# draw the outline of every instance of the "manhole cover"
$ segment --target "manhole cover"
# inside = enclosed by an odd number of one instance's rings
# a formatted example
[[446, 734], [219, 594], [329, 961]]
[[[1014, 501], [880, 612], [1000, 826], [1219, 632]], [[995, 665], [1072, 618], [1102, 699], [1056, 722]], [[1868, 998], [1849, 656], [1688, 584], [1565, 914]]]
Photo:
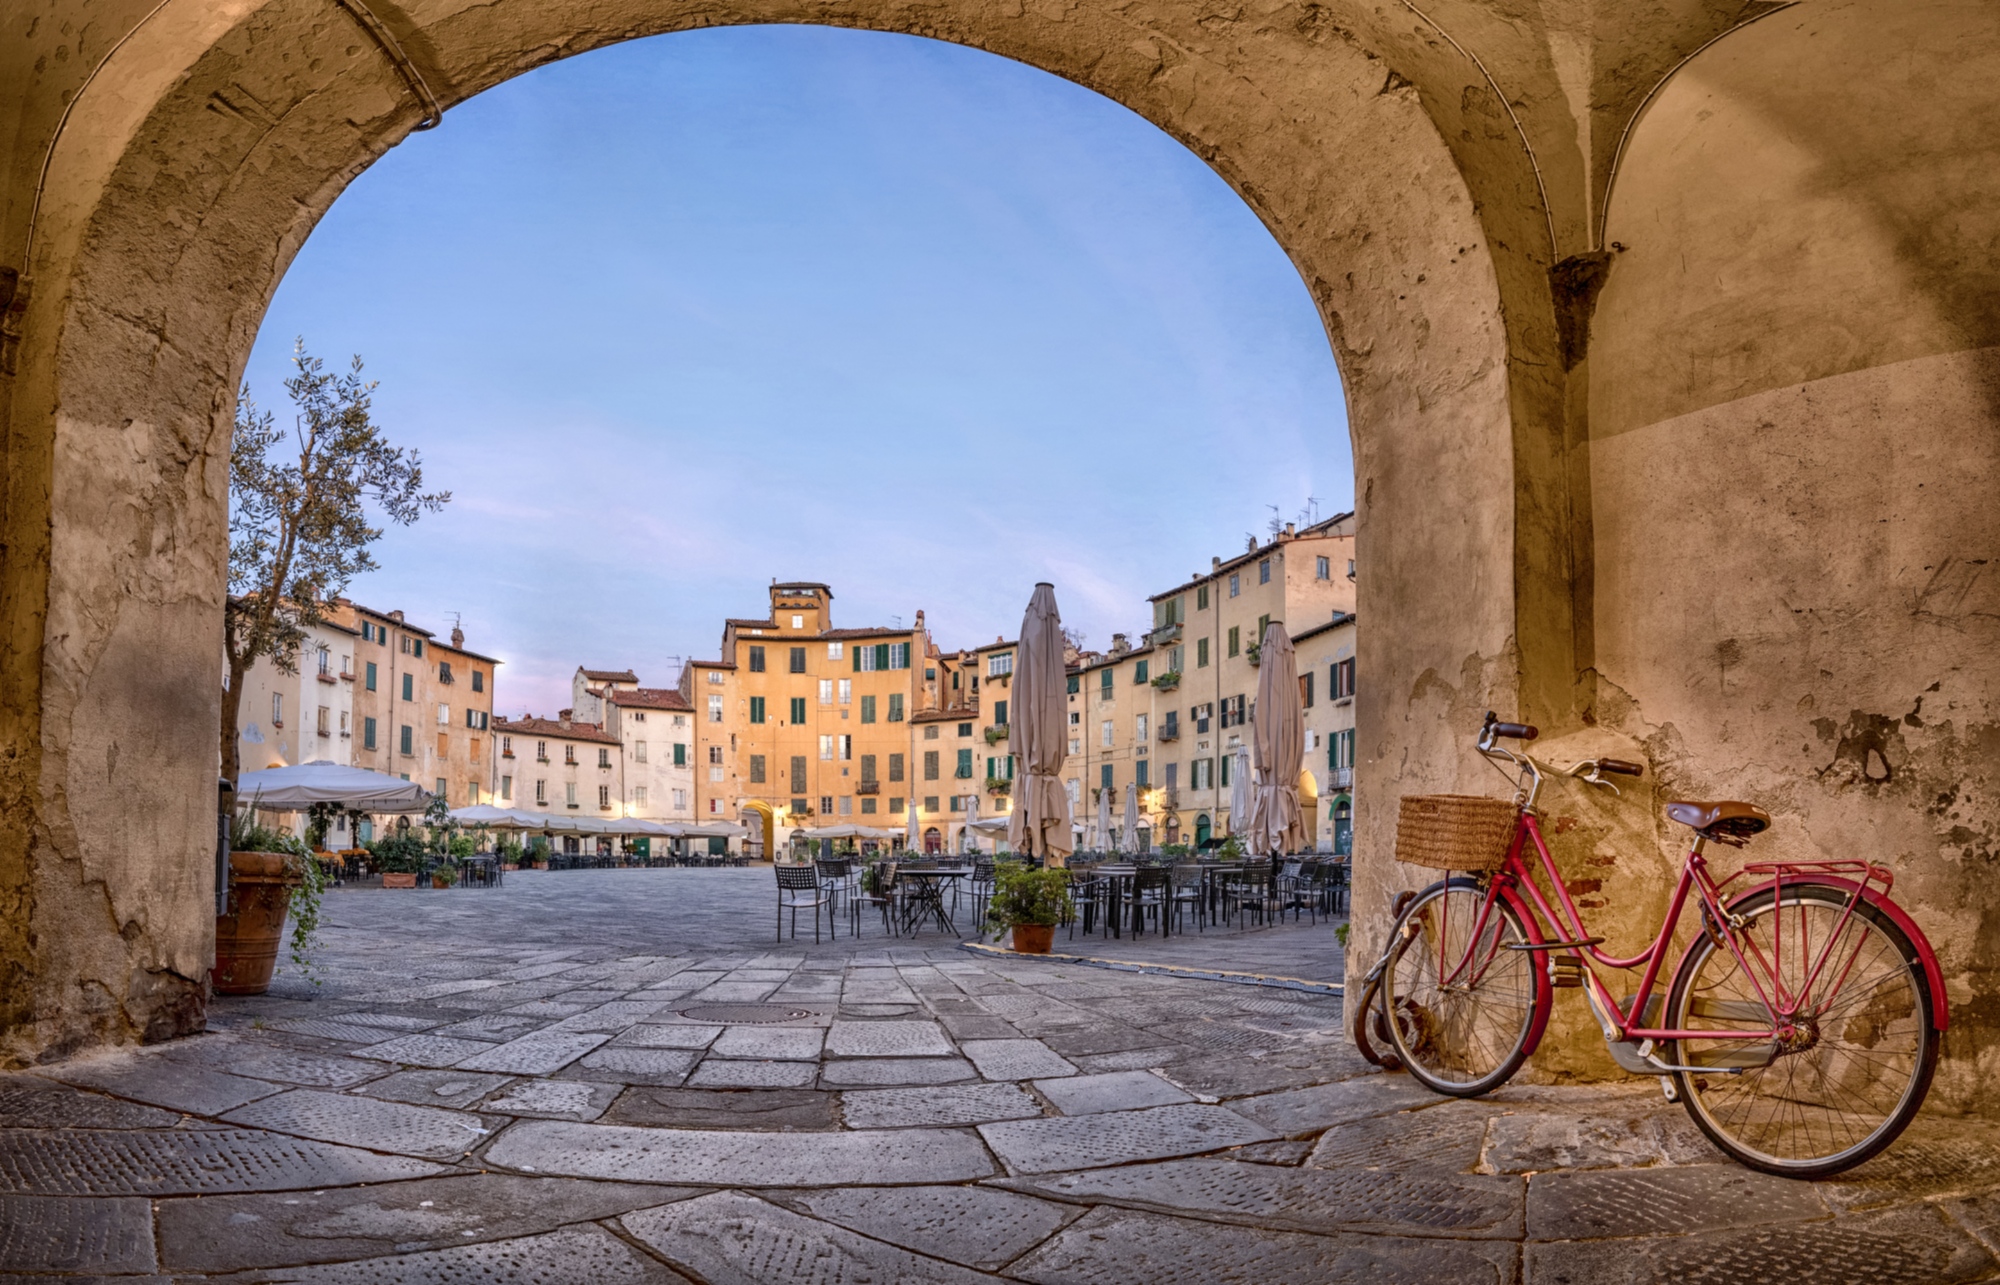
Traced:
[[695, 1020], [733, 1024], [776, 1023], [814, 1018], [821, 1015], [813, 1010], [782, 1004], [754, 1003], [712, 1003], [692, 1006], [679, 1011], [682, 1016]]

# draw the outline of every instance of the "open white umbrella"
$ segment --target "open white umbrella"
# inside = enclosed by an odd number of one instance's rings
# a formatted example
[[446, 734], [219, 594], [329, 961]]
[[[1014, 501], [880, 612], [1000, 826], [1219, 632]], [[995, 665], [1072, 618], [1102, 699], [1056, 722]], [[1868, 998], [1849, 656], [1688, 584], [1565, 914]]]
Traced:
[[1023, 619], [1014, 660], [1011, 741], [1020, 765], [1016, 802], [1006, 831], [1009, 844], [1016, 853], [1040, 855], [1048, 866], [1065, 866], [1074, 844], [1068, 793], [1060, 777], [1066, 757], [1067, 713], [1067, 677], [1061, 623], [1051, 584], [1038, 583]]
[[1303, 716], [1294, 648], [1281, 622], [1272, 621], [1261, 644], [1256, 715], [1251, 738], [1254, 755], [1252, 817], [1246, 840], [1252, 853], [1275, 855], [1303, 850], [1306, 840], [1297, 784], [1301, 771], [1304, 741]]
[[1128, 782], [1122, 820], [1122, 847], [1136, 853], [1141, 851], [1138, 838], [1139, 820], [1136, 782]]
[[303, 811], [316, 804], [330, 804], [358, 812], [421, 814], [429, 805], [433, 795], [418, 785], [394, 776], [320, 760], [297, 765], [240, 773], [237, 783], [238, 802], [269, 811]]
[[1246, 836], [1251, 820], [1253, 794], [1251, 790], [1252, 770], [1249, 746], [1240, 744], [1233, 751], [1232, 777], [1230, 788], [1230, 800], [1229, 833], [1233, 836]]

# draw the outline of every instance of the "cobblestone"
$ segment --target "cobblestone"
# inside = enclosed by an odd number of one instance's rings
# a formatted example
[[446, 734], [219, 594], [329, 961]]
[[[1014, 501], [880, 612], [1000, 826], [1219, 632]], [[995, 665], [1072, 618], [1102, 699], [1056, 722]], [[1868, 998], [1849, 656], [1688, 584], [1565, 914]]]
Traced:
[[1202, 1153], [1270, 1139], [1273, 1135], [1253, 1122], [1219, 1106], [1183, 1105], [1069, 1118], [1049, 1118], [980, 1125], [981, 1134], [1014, 1174], [1043, 1173]]
[[386, 1100], [300, 1089], [242, 1107], [223, 1118], [231, 1123], [283, 1132], [322, 1141], [434, 1159], [452, 1159], [466, 1154], [482, 1143], [498, 1122], [465, 1113]]
[[762, 1133], [651, 1129], [527, 1120], [509, 1129], [485, 1155], [495, 1165], [532, 1172], [614, 1180], [759, 1186], [848, 1184], [860, 1177], [879, 1184], [954, 1182], [986, 1177], [994, 1171], [986, 1152], [974, 1135], [960, 1130], [879, 1130], [839, 1133]]
[[155, 1266], [151, 1204], [145, 1199], [0, 1195], [0, 1270], [33, 1272], [116, 1273], [151, 1272]]
[[374, 1259], [263, 1271], [209, 1278], [232, 1285], [270, 1282], [288, 1285], [479, 1285], [501, 1281], [523, 1285], [685, 1285], [684, 1280], [599, 1227], [567, 1228], [543, 1235]]
[[726, 1192], [625, 1216], [622, 1222], [626, 1230], [670, 1261], [688, 1269], [710, 1285], [766, 1285], [778, 1281], [809, 1281], [837, 1285], [882, 1281], [906, 1285], [972, 1285], [986, 1279], [964, 1269], [931, 1260], [787, 1210], [744, 1193]]

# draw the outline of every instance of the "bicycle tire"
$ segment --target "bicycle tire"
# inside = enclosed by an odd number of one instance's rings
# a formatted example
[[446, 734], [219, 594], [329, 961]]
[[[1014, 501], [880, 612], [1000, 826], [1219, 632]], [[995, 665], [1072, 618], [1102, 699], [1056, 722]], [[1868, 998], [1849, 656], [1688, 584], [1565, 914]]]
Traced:
[[[1766, 1066], [1732, 1075], [1684, 1071], [1674, 1073], [1681, 1100], [1697, 1127], [1723, 1152], [1748, 1168], [1785, 1177], [1813, 1179], [1843, 1172], [1875, 1156], [1897, 1138], [1920, 1110], [1936, 1068], [1942, 1036], [1935, 1025], [1935, 1004], [1917, 947], [1889, 915], [1864, 901], [1855, 906], [1839, 949], [1845, 958], [1854, 923], [1865, 925], [1853, 948], [1854, 966], [1842, 970], [1842, 986], [1854, 986], [1853, 996], [1811, 1016], [1809, 1044], [1780, 1053]], [[1667, 1027], [1724, 1029], [1717, 1023], [1752, 1020], [1745, 1001], [1731, 999], [1719, 989], [1742, 969], [1709, 933], [1693, 941], [1676, 972], [1662, 1021]], [[1838, 916], [1851, 895], [1848, 889], [1802, 882], [1785, 887], [1782, 903], [1766, 888], [1734, 904], [1732, 911], [1752, 926], [1799, 905], [1801, 922], [1810, 907]], [[1843, 1093], [1847, 1104], [1871, 1107], [1863, 1077], [1880, 1081], [1893, 1099], [1875, 1122], [1865, 1113], [1813, 1100]], [[1735, 1042], [1682, 1040], [1666, 1045], [1667, 1059], [1676, 1063], [1719, 1054]], [[1875, 1047], [1894, 1031], [1896, 1045], [1885, 1053]], [[1839, 1038], [1831, 1036], [1828, 1012], [1838, 1015]], [[1704, 964], [1721, 961], [1704, 988]], [[1825, 1149], [1811, 1150], [1817, 1131], [1824, 1130]], [[1766, 1102], [1764, 1126], [1756, 1122], [1758, 1104]], [[1708, 1011], [1690, 1014], [1700, 994]], [[1865, 1053], [1853, 1053], [1857, 1039], [1868, 1041]], [[1773, 1150], [1788, 1140], [1789, 1156]], [[1746, 1004], [1740, 1017], [1727, 1005]], [[1754, 1018], [1768, 1026], [1768, 1009]]]
[[[1381, 991], [1381, 983], [1378, 977], [1367, 983], [1349, 1018], [1351, 1035], [1358, 1050], [1367, 1062], [1386, 1071], [1401, 1070], [1403, 1064], [1395, 1054], [1377, 1047], [1377, 1041], [1384, 1045], [1389, 1043], [1385, 1015], [1378, 1002]], [[1370, 1028], [1374, 1029], [1374, 1039], [1370, 1034]]]
[[[1468, 928], [1477, 922], [1477, 910], [1487, 892], [1476, 879], [1457, 877], [1435, 883], [1417, 895], [1399, 918], [1382, 981], [1382, 1006], [1395, 1052], [1411, 1076], [1438, 1094], [1467, 1098], [1480, 1096], [1507, 1082], [1531, 1054], [1534, 1034], [1551, 999], [1546, 978], [1539, 973], [1534, 952], [1506, 950], [1507, 943], [1533, 941], [1519, 913], [1504, 896], [1493, 901], [1498, 924], [1490, 919], [1478, 942], [1466, 941], [1465, 952], [1476, 949], [1489, 966], [1478, 971], [1483, 999], [1464, 987], [1442, 990], [1422, 983], [1431, 955], [1452, 951], [1449, 941], [1454, 930], [1453, 901], [1462, 903], [1456, 924]], [[1442, 952], [1428, 949], [1441, 937], [1446, 940]], [[1474, 1034], [1475, 1023], [1489, 1027], [1489, 1034]], [[1419, 942], [1427, 948], [1422, 955], [1411, 955]], [[1402, 965], [1415, 961], [1406, 976]]]

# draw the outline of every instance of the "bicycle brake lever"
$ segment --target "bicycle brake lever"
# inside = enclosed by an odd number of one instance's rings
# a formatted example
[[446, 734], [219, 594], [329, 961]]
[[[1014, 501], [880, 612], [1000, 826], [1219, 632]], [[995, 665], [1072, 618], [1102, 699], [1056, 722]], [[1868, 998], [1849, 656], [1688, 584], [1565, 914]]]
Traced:
[[[1622, 792], [1616, 784], [1604, 778], [1601, 774], [1596, 760], [1585, 760], [1573, 765], [1566, 774], [1581, 780], [1588, 784], [1611, 789], [1615, 795], [1622, 796]], [[1578, 772], [1587, 767], [1587, 771]]]

